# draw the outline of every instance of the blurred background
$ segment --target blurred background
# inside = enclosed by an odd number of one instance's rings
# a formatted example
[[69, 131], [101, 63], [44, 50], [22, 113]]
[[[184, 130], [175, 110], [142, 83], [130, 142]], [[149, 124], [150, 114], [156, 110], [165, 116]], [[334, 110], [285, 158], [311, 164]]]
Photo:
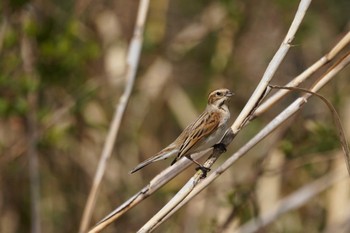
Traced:
[[[0, 233], [40, 232], [32, 223], [33, 210], [40, 216], [41, 232], [77, 232], [112, 116], [125, 85], [125, 58], [137, 15], [138, 1], [107, 0], [95, 1], [86, 0], [68, 1], [13, 0], [0, 2]], [[224, 86], [236, 93], [230, 104], [233, 121], [248, 99], [283, 39], [295, 14], [299, 0], [222, 0], [218, 1], [152, 0], [150, 6], [144, 37], [144, 41], [135, 85], [101, 187], [93, 215], [92, 224], [98, 221], [145, 185], [153, 177], [169, 165], [171, 161], [164, 161], [153, 164], [130, 176], [129, 170], [170, 143], [205, 108], [208, 92]], [[279, 199], [318, 179], [334, 169], [345, 169], [340, 145], [330, 112], [320, 100], [313, 98], [300, 113], [251, 151], [209, 187], [160, 227], [156, 232], [232, 232], [237, 226], [273, 208]], [[350, 2], [346, 0], [329, 1], [319, 0], [312, 3], [287, 56], [273, 80], [273, 84], [283, 85], [297, 75], [330, 50], [349, 29]], [[260, 232], [320, 232], [343, 227], [350, 217], [349, 198], [349, 181], [345, 180], [312, 199], [305, 205], [278, 218]], [[193, 174], [195, 166], [191, 167], [109, 227], [103, 232], [135, 232], [171, 198]], [[338, 109], [348, 135], [350, 135], [350, 117], [349, 66], [320, 92]], [[280, 111], [298, 94], [291, 94], [272, 109], [246, 127], [233, 142], [214, 167], [239, 148]], [[39, 200], [35, 206], [30, 198]]]

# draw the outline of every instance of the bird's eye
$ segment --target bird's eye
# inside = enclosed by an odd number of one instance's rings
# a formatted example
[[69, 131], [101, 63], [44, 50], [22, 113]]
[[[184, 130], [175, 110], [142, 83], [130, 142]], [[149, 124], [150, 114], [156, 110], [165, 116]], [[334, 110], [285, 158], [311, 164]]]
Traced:
[[220, 92], [216, 92], [217, 97], [218, 96], [222, 96], [222, 93]]

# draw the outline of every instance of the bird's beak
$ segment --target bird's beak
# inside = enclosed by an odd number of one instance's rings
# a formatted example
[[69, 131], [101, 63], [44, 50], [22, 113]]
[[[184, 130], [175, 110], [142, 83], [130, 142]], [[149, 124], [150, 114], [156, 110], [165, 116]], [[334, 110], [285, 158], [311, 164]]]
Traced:
[[225, 96], [230, 97], [234, 95], [234, 93], [230, 91], [228, 92], [227, 92]]

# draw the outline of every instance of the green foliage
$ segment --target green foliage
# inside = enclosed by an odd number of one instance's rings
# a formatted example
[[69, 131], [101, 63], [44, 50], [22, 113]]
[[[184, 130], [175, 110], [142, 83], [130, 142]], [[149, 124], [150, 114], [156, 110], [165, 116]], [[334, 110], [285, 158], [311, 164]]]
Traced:
[[330, 124], [323, 122], [315, 122], [313, 127], [312, 128], [309, 136], [310, 136], [309, 140], [311, 145], [312, 144], [316, 146], [311, 147], [314, 152], [324, 152], [338, 148], [340, 148], [340, 144], [339, 135], [338, 135], [334, 124]]
[[288, 154], [292, 153], [293, 149], [293, 143], [290, 141], [286, 139], [282, 140], [280, 143], [280, 147], [282, 151], [286, 154]]
[[295, 8], [297, 6], [300, 1], [296, 0], [274, 0], [275, 3], [286, 11], [290, 11], [291, 8]]
[[[81, 25], [76, 19], [56, 20], [54, 15], [53, 15], [40, 22], [30, 18], [25, 20], [21, 29], [10, 24], [5, 31], [3, 43], [3, 51], [0, 56], [1, 58], [0, 67], [1, 71], [0, 78], [0, 113], [3, 116], [16, 115], [24, 115], [28, 109], [26, 101], [26, 97], [28, 93], [35, 91], [39, 93], [49, 92], [59, 87], [64, 88], [71, 96], [85, 96], [84, 89], [87, 95], [91, 91], [83, 84], [88, 80], [89, 64], [99, 57], [100, 53], [100, 49], [94, 37], [86, 35]], [[32, 44], [37, 46], [32, 48], [34, 52], [34, 73], [38, 73], [36, 78], [28, 77], [21, 68], [22, 60], [21, 56], [19, 56], [21, 47], [19, 47], [21, 34], [28, 36]], [[48, 104], [44, 100], [40, 103]], [[39, 112], [41, 107], [39, 105]]]
[[9, 6], [9, 8], [12, 10], [17, 10], [26, 5], [31, 1], [29, 0], [10, 0], [9, 2], [8, 0]]
[[[91, 60], [96, 58], [99, 54], [99, 49], [96, 43], [88, 37], [83, 39], [79, 36], [81, 28], [79, 26], [78, 22], [71, 20], [67, 22], [67, 27], [62, 30], [52, 30], [44, 28], [38, 37], [40, 45], [38, 64], [38, 71], [42, 79], [43, 85], [61, 85], [67, 88], [77, 88], [86, 78], [86, 70], [85, 68]], [[57, 25], [52, 25], [49, 23], [46, 27], [59, 26]]]
[[221, 2], [227, 10], [227, 12], [232, 22], [235, 22], [236, 25], [240, 25], [244, 22], [245, 16], [243, 12], [243, 8], [244, 6], [240, 1], [236, 0], [221, 0]]
[[19, 39], [17, 34], [14, 28], [11, 27], [5, 32], [4, 39], [3, 43], [4, 49], [8, 49], [13, 48], [17, 45]]

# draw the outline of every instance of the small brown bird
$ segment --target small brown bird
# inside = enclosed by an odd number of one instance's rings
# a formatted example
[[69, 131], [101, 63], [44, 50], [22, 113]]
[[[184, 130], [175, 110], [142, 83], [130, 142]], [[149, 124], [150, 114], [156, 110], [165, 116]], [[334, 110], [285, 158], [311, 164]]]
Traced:
[[169, 158], [171, 156], [176, 155], [175, 159], [172, 161], [171, 166], [184, 156], [191, 160], [192, 162], [196, 163], [203, 172], [210, 170], [191, 158], [191, 154], [205, 150], [220, 142], [229, 127], [228, 122], [230, 117], [230, 113], [227, 105], [227, 102], [233, 94], [229, 89], [219, 89], [209, 94], [207, 106], [205, 110], [194, 122], [187, 126], [184, 130], [175, 140], [175, 141], [152, 157], [137, 165], [130, 173], [133, 173], [150, 164], [157, 161]]

